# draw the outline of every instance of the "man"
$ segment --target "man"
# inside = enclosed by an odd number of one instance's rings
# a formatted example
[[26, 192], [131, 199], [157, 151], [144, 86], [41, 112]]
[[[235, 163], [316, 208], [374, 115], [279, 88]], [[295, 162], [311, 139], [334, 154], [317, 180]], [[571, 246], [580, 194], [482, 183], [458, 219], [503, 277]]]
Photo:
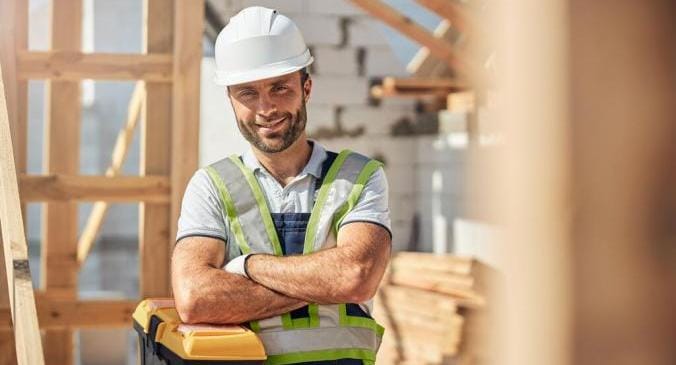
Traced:
[[312, 81], [305, 69], [313, 60], [298, 29], [288, 18], [271, 9], [252, 7], [238, 13], [220, 33], [215, 46], [217, 69], [216, 82], [225, 86], [241, 132], [252, 146], [244, 155], [226, 158], [196, 172], [187, 187], [182, 206], [176, 245], [172, 262], [172, 280], [177, 310], [183, 321], [189, 323], [243, 323], [256, 331], [264, 344], [269, 364], [373, 364], [383, 330], [371, 317], [371, 302], [388, 262], [391, 240], [386, 178], [379, 162], [349, 151], [334, 154], [306, 138], [306, 105], [311, 94]]

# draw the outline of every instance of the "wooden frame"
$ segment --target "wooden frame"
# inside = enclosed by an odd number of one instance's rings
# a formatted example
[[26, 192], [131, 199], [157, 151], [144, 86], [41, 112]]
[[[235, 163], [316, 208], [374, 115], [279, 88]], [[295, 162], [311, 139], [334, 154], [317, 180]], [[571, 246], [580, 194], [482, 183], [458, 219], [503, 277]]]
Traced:
[[172, 54], [108, 54], [98, 53], [94, 54], [70, 51], [62, 51], [40, 52], [32, 51], [18, 53], [18, 75], [20, 79], [42, 79], [72, 81], [78, 81], [82, 79], [144, 80], [151, 81], [170, 82], [172, 78]]
[[429, 49], [430, 53], [444, 62], [453, 70], [459, 74], [466, 75], [471, 73], [473, 67], [466, 62], [463, 56], [457, 53], [450, 44], [441, 39], [436, 37], [425, 29], [380, 0], [351, 0], [351, 2], [369, 14], [379, 19], [408, 37], [423, 45]]
[[[145, 0], [145, 54], [123, 54], [83, 53], [80, 48], [81, 23], [70, 21], [82, 14], [81, 0], [69, 0], [52, 7], [51, 50], [42, 52], [26, 50], [28, 3], [20, 0], [0, 0], [2, 14], [17, 14], [0, 23], [0, 64], [9, 68], [4, 74], [9, 86], [7, 127], [0, 148], [5, 163], [5, 140], [15, 142], [16, 169], [3, 167], [3, 171], [18, 171], [19, 179], [14, 175], [15, 190], [6, 188], [6, 175], [0, 172], [1, 194], [11, 197], [15, 206], [28, 201], [46, 202], [44, 213], [41, 281], [44, 291], [37, 294], [37, 310], [26, 265], [12, 265], [13, 260], [24, 260], [25, 250], [7, 253], [9, 280], [0, 285], [0, 363], [39, 364], [43, 355], [52, 363], [64, 364], [73, 363], [73, 329], [83, 327], [129, 327], [136, 300], [112, 300], [82, 301], [77, 298], [77, 274], [92, 247], [110, 202], [131, 201], [140, 202], [139, 245], [141, 260], [141, 297], [170, 296], [169, 262], [180, 204], [185, 186], [197, 167], [198, 153], [199, 90], [204, 0]], [[126, 123], [118, 137], [110, 166], [104, 176], [79, 176], [80, 79], [139, 80], [130, 104]], [[44, 153], [46, 176], [25, 175], [26, 127], [26, 80], [46, 78], [46, 133]], [[141, 122], [141, 176], [119, 176], [139, 118]], [[97, 201], [79, 242], [77, 238], [77, 200]], [[4, 213], [2, 234], [11, 236], [12, 249], [17, 249], [15, 235], [23, 236], [15, 221], [6, 224]], [[17, 300], [27, 300], [29, 293], [30, 302], [19, 306], [25, 313], [11, 331], [12, 320], [11, 311], [19, 307]], [[45, 333], [43, 353], [37, 329], [38, 320]], [[16, 353], [4, 350], [16, 348]], [[10, 245], [3, 245], [6, 252]], [[17, 293], [16, 298], [7, 295]]]

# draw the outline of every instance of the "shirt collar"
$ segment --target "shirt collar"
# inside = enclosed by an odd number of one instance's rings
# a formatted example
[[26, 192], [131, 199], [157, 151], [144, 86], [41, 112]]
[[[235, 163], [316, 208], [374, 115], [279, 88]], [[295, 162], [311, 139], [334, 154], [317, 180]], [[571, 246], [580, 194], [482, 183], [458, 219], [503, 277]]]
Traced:
[[[312, 150], [310, 158], [308, 162], [298, 176], [303, 176], [307, 174], [313, 175], [316, 179], [321, 177], [322, 167], [323, 163], [327, 156], [325, 148], [320, 144], [313, 141], [309, 140]], [[251, 147], [243, 153], [242, 158], [243, 164], [254, 172], [258, 170], [267, 172], [265, 168], [260, 163], [256, 158], [253, 151], [253, 147]]]

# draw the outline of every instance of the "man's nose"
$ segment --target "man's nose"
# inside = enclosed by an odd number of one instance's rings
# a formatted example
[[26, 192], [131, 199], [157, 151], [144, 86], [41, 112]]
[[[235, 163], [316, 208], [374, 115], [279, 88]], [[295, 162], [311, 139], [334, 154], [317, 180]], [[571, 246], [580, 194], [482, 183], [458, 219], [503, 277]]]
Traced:
[[264, 94], [259, 97], [257, 110], [257, 114], [263, 117], [268, 118], [273, 116], [277, 112], [276, 105], [272, 99], [267, 95]]

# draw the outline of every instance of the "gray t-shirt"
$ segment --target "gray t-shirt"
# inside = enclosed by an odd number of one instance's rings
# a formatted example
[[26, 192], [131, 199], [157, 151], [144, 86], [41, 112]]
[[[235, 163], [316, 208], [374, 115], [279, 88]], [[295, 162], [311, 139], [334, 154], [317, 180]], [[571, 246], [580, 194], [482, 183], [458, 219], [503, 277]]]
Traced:
[[[310, 213], [316, 193], [315, 183], [321, 176], [322, 164], [327, 156], [326, 150], [319, 143], [311, 142], [313, 147], [310, 159], [299, 175], [283, 188], [258, 161], [251, 150], [247, 150], [242, 156], [243, 164], [252, 170], [264, 193], [271, 213]], [[235, 242], [231, 234], [225, 211], [216, 188], [212, 183], [205, 169], [200, 169], [192, 177], [185, 192], [178, 224], [177, 240], [191, 236], [205, 236], [220, 239], [226, 242]], [[391, 233], [391, 225], [388, 201], [388, 183], [384, 172], [381, 167], [369, 178], [355, 207], [345, 217], [341, 225], [353, 222], [369, 222], [383, 226]]]

